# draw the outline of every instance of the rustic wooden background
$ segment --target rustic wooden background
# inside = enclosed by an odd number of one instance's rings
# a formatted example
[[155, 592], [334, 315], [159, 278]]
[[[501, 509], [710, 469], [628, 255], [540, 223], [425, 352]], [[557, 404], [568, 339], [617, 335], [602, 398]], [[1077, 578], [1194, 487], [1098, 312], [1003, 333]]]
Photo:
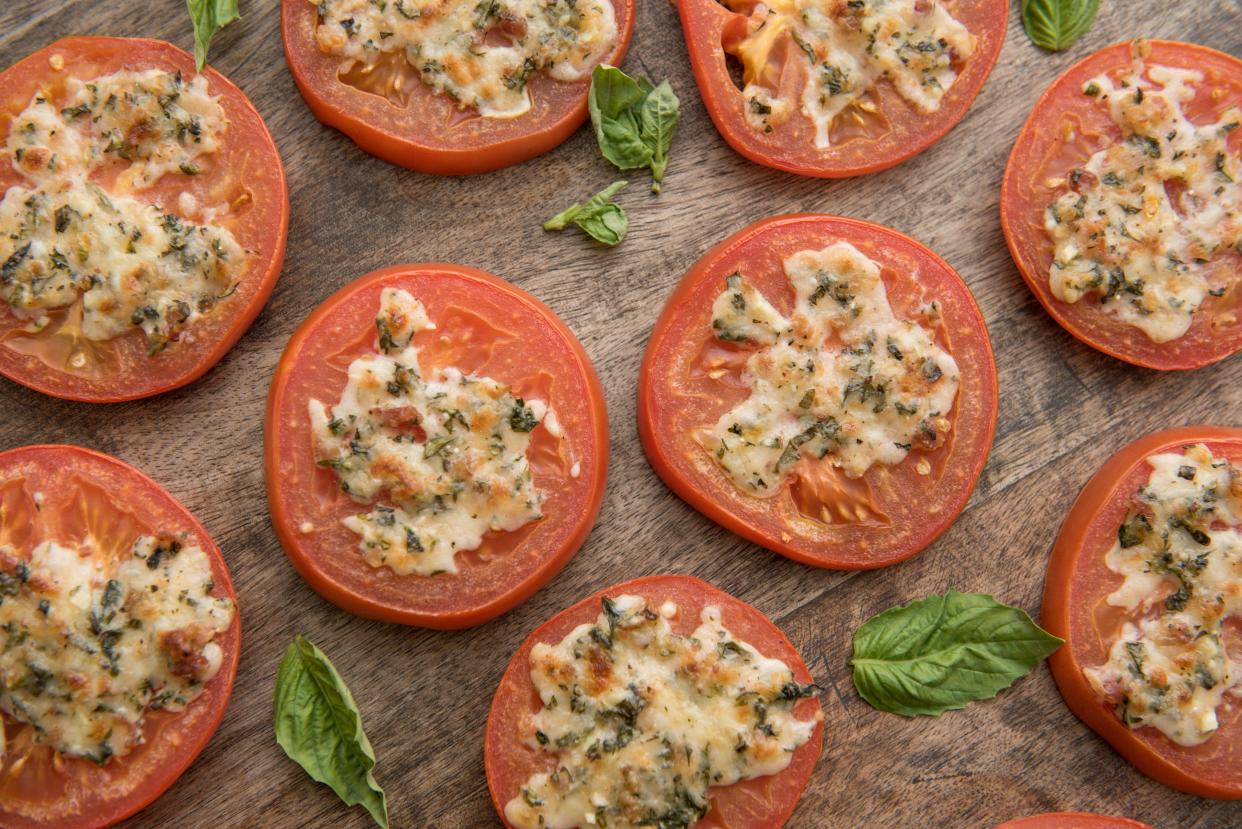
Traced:
[[[453, 180], [415, 174], [373, 159], [311, 117], [284, 65], [276, 0], [242, 0], [244, 19], [217, 37], [212, 63], [246, 91], [267, 120], [287, 166], [292, 213], [286, 269], [266, 309], [237, 347], [203, 380], [157, 399], [104, 407], [56, 401], [0, 379], [0, 450], [32, 442], [73, 442], [117, 455], [161, 481], [199, 517], [225, 552], [239, 592], [245, 646], [231, 707], [213, 742], [183, 779], [128, 827], [366, 827], [365, 813], [347, 809], [284, 756], [272, 736], [271, 698], [278, 659], [294, 633], [305, 633], [325, 649], [352, 687], [379, 758], [377, 777], [388, 792], [393, 826], [446, 828], [498, 826], [484, 783], [481, 743], [491, 693], [511, 653], [538, 622], [600, 586], [646, 573], [687, 571], [751, 601], [786, 630], [825, 689], [826, 741], [816, 774], [791, 827], [986, 827], [1015, 816], [1063, 808], [1122, 813], [1160, 827], [1242, 827], [1242, 806], [1184, 796], [1138, 774], [1064, 707], [1044, 666], [993, 701], [931, 719], [908, 720], [871, 710], [851, 688], [848, 663], [852, 630], [874, 612], [947, 587], [991, 592], [1036, 614], [1050, 542], [1076, 491], [1114, 450], [1150, 430], [1200, 421], [1242, 425], [1242, 357], [1186, 375], [1134, 369], [1079, 344], [1050, 320], [1022, 283], [1007, 253], [998, 223], [997, 194], [1008, 150], [1038, 93], [1068, 64], [1107, 44], [1138, 35], [1191, 41], [1242, 54], [1242, 1], [1106, 0], [1093, 31], [1066, 54], [1045, 54], [1027, 42], [1014, 5], [1001, 62], [964, 122], [928, 152], [886, 173], [837, 183], [803, 179], [750, 164], [728, 148], [710, 123], [692, 81], [676, 11], [666, 0], [642, 0], [626, 69], [671, 81], [682, 100], [683, 119], [662, 196], [649, 195], [639, 177], [620, 198], [631, 218], [630, 236], [617, 250], [598, 248], [578, 235], [542, 233], [540, 221], [617, 178], [585, 129], [545, 157], [489, 175]], [[316, 304], [357, 275], [393, 263], [428, 260], [456, 261], [497, 273], [540, 296], [578, 332], [602, 376], [610, 409], [613, 461], [607, 498], [593, 535], [563, 573], [525, 605], [480, 629], [445, 634], [371, 622], [340, 612], [303, 584], [283, 555], [268, 521], [261, 466], [262, 418], [269, 379], [288, 335]], [[823, 211], [873, 220], [911, 234], [943, 255], [969, 282], [988, 320], [1001, 375], [1000, 421], [992, 457], [966, 513], [935, 545], [910, 562], [874, 573], [834, 573], [802, 567], [737, 539], [689, 509], [663, 486], [644, 461], [635, 429], [635, 380], [647, 334], [673, 284], [710, 245], [753, 220], [788, 211]], [[189, 47], [193, 37], [182, 0], [127, 2], [7, 0], [0, 9], [0, 64], [7, 65], [64, 34], [152, 35]]]

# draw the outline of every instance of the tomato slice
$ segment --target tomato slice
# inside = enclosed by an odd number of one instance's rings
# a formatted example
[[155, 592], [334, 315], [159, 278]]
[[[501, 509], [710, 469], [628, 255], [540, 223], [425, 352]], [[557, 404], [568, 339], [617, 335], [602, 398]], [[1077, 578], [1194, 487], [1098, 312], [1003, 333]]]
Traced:
[[1218, 711], [1220, 727], [1206, 742], [1189, 748], [1170, 741], [1162, 732], [1150, 727], [1131, 729], [1122, 723], [1112, 707], [1098, 697], [1083, 675], [1083, 668], [1106, 662], [1110, 643], [1098, 626], [1096, 611], [1123, 580], [1108, 568], [1105, 559], [1137, 491], [1151, 473], [1145, 459], [1161, 452], [1180, 451], [1188, 444], [1204, 443], [1215, 457], [1226, 457], [1236, 464], [1242, 461], [1242, 429], [1210, 426], [1192, 426], [1158, 432], [1131, 443], [1110, 458], [1088, 482], [1069, 511], [1052, 550], [1046, 579], [1041, 620], [1046, 630], [1068, 641], [1050, 659], [1052, 673], [1069, 708], [1142, 772], [1167, 785], [1202, 796], [1229, 799], [1242, 799], [1242, 707], [1225, 704]]
[[[1107, 73], [1114, 76], [1133, 65], [1132, 44], [1125, 42], [1104, 48], [1069, 68], [1041, 95], [1016, 141], [1004, 175], [1001, 198], [1001, 220], [1008, 246], [1025, 282], [1050, 315], [1075, 338], [1107, 354], [1133, 364], [1154, 369], [1190, 369], [1216, 362], [1242, 349], [1242, 291], [1235, 286], [1219, 297], [1209, 296], [1195, 312], [1190, 328], [1181, 338], [1156, 344], [1143, 331], [1101, 311], [1094, 296], [1073, 303], [1062, 302], [1052, 294], [1049, 277], [1054, 247], [1043, 226], [1045, 210], [1063, 191], [1056, 183], [1103, 146], [1116, 140], [1120, 133], [1099, 100], [1082, 94], [1088, 80]], [[1166, 41], [1147, 41], [1151, 51], [1145, 63], [1201, 71], [1205, 80], [1196, 86], [1195, 98], [1184, 105], [1188, 118], [1196, 124], [1217, 121], [1229, 108], [1242, 106], [1242, 60], [1198, 45]], [[1242, 131], [1234, 131], [1227, 141], [1231, 152], [1242, 152]]]
[[[923, 245], [893, 230], [862, 221], [821, 215], [805, 214], [774, 217], [752, 224], [718, 244], [694, 264], [667, 302], [650, 339], [641, 370], [638, 401], [639, 431], [650, 463], [671, 489], [697, 510], [728, 529], [782, 555], [815, 566], [848, 569], [876, 568], [912, 557], [939, 536], [964, 508], [990, 450], [997, 413], [996, 369], [985, 324], [969, 289], [952, 268]], [[961, 373], [947, 442], [932, 451], [916, 450], [895, 466], [873, 465], [861, 478], [847, 478], [826, 461], [802, 460], [776, 496], [760, 499], [741, 492], [692, 437], [746, 396], [738, 377], [750, 350], [718, 342], [710, 326], [712, 304], [729, 274], [740, 271], [781, 311], [793, 305], [793, 293], [780, 262], [799, 250], [818, 250], [838, 241], [848, 242], [879, 264], [889, 300], [898, 318], [911, 318], [922, 304], [935, 298], [943, 311], [934, 339], [955, 358]]]
[[[395, 266], [368, 274], [341, 289], [316, 309], [293, 335], [278, 366], [269, 396], [265, 438], [265, 471], [274, 526], [293, 564], [317, 592], [348, 611], [371, 618], [436, 628], [460, 628], [478, 624], [517, 606], [553, 577], [570, 559], [588, 535], [602, 500], [608, 457], [607, 417], [601, 387], [589, 358], [571, 331], [552, 311], [526, 292], [492, 275], [449, 263]], [[545, 428], [535, 428], [528, 453], [536, 487], [545, 493], [543, 518], [511, 532], [487, 532], [481, 548], [456, 554], [457, 573], [400, 576], [386, 567], [372, 568], [358, 551], [358, 537], [340, 521], [366, 509], [342, 493], [332, 470], [315, 465], [307, 406], [312, 398], [331, 405], [340, 399], [351, 361], [375, 350], [377, 308], [384, 288], [402, 288], [423, 302], [437, 329], [415, 335], [423, 370], [453, 366], [468, 374], [491, 377], [511, 387], [515, 394], [544, 399], [555, 412], [564, 436], [554, 439]]]
[[[281, 159], [262, 119], [242, 91], [210, 67], [204, 71], [210, 95], [217, 96], [229, 123], [218, 151], [208, 156], [198, 175], [169, 174], [134, 196], [159, 204], [165, 212], [181, 215], [180, 195], [187, 192], [201, 205], [228, 204], [231, 210], [216, 221], [231, 232], [247, 255], [247, 264], [232, 295], [209, 314], [193, 323], [181, 339], [151, 357], [142, 330], [135, 328], [109, 341], [91, 341], [81, 335], [81, 301], [51, 314], [52, 322], [36, 335], [24, 330], [31, 321], [17, 317], [6, 303], [0, 301], [0, 375], [52, 396], [91, 402], [113, 402], [141, 398], [186, 385], [207, 372], [236, 343], [262, 309], [279, 275], [284, 257], [289, 207]], [[55, 103], [65, 99], [70, 77], [88, 80], [115, 72], [157, 69], [181, 72], [186, 79], [195, 75], [193, 58], [179, 48], [158, 40], [103, 37], [67, 37], [43, 48], [0, 73], [0, 128], [7, 140], [8, 126], [40, 91]], [[26, 181], [10, 163], [0, 168], [0, 191]], [[91, 176], [99, 181], [116, 174], [116, 167], [106, 165]]]
[[[628, 594], [641, 596], [656, 606], [670, 600], [680, 609], [671, 622], [674, 632], [685, 635], [694, 630], [704, 606], [720, 607], [723, 624], [738, 638], [749, 643], [765, 656], [782, 660], [791, 668], [798, 683], [813, 682], [807, 666], [784, 634], [757, 609], [697, 578], [680, 575], [657, 575], [626, 581], [600, 591], [565, 609], [535, 629], [513, 655], [495, 693], [487, 722], [484, 747], [485, 770], [492, 799], [506, 826], [512, 826], [504, 817], [504, 806], [518, 794], [531, 775], [548, 769], [547, 755], [528, 746], [523, 737], [529, 730], [529, 718], [542, 707], [531, 680], [529, 654], [536, 643], [556, 644], [578, 625], [593, 622], [600, 614], [600, 598]], [[773, 829], [784, 824], [795, 809], [821, 751], [823, 725], [821, 721], [808, 742], [795, 749], [790, 764], [779, 773], [711, 789], [711, 811], [695, 825], [695, 829]], [[817, 698], [801, 700], [793, 710], [798, 719], [809, 720], [820, 707]]]
[[[304, 98], [319, 121], [346, 134], [364, 151], [389, 162], [423, 172], [444, 175], [467, 175], [491, 171], [528, 160], [560, 146], [586, 119], [590, 78], [572, 82], [555, 81], [542, 71], [530, 80], [531, 109], [520, 116], [509, 118], [482, 117], [475, 112], [462, 112], [452, 100], [423, 85], [415, 72], [404, 59], [380, 64], [364, 79], [344, 71], [341, 58], [320, 51], [314, 35], [319, 16], [310, 0], [281, 0], [281, 26], [286, 60]], [[624, 57], [634, 26], [635, 0], [612, 0], [618, 32], [615, 46], [602, 62], [617, 65]], [[394, 102], [390, 97], [396, 84], [408, 98]]]
[[1148, 825], [1135, 820], [1118, 817], [1075, 812], [1059, 812], [1031, 816], [1009, 821], [998, 825], [995, 829], [1152, 829]]
[[[204, 684], [201, 694], [181, 712], [152, 711], [147, 714], [143, 732], [144, 742], [122, 757], [114, 757], [101, 766], [87, 759], [56, 755], [48, 745], [33, 742], [33, 728], [1, 714], [5, 750], [0, 757], [0, 824], [11, 829], [78, 829], [107, 826], [138, 812], [168, 789], [206, 746], [223, 717], [235, 677], [240, 649], [240, 624], [235, 613], [231, 626], [216, 638], [224, 654], [219, 672]], [[183, 532], [209, 556], [215, 588], [212, 595], [237, 600], [222, 554], [196, 519], [168, 492], [134, 468], [110, 456], [75, 446], [28, 446], [0, 453], [0, 543], [10, 544], [23, 559], [43, 540], [66, 542], [91, 540], [95, 546], [127, 555], [139, 535]]]
[[830, 136], [831, 146], [822, 149], [815, 146], [815, 127], [801, 110], [800, 93], [807, 73], [806, 58], [787, 34], [771, 52], [778, 65], [771, 71], [782, 78], [781, 89], [793, 94], [793, 111], [789, 118], [766, 132], [749, 125], [745, 116], [746, 98], [732, 77], [729, 61], [735, 59], [737, 44], [747, 35], [748, 18], [716, 0], [677, 0], [692, 69], [707, 110], [721, 135], [739, 153], [754, 162], [801, 175], [830, 178], [843, 178], [885, 170], [922, 152], [949, 132], [965, 115], [996, 63], [1005, 37], [1009, 15], [1009, 4], [1000, 0], [940, 0], [941, 4], [977, 38], [976, 51], [958, 67], [959, 73], [935, 112], [921, 113], [902, 98], [888, 80], [881, 80], [865, 98], [869, 109], [847, 108]]

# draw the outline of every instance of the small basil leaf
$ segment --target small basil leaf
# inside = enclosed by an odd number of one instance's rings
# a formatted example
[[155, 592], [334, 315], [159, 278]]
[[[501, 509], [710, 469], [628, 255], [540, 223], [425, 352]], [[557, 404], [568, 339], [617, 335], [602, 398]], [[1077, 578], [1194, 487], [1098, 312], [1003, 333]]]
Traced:
[[611, 246], [618, 244], [623, 239], [628, 227], [628, 220], [622, 208], [610, 199], [626, 185], [626, 181], [617, 181], [584, 203], [577, 203], [546, 222], [543, 226], [545, 230], [552, 231], [564, 229], [572, 222], [598, 242]]
[[1021, 7], [1021, 16], [1024, 27], [1030, 39], [1038, 46], [1051, 51], [1062, 51], [1070, 46], [1090, 29], [1099, 7], [1099, 0], [1023, 0]]
[[622, 170], [640, 168], [649, 166], [652, 160], [652, 150], [644, 141], [640, 131], [639, 121], [633, 112], [627, 110], [615, 119], [607, 119], [602, 122], [597, 134], [602, 136], [599, 143], [601, 152], [606, 159]]
[[650, 85], [645, 89], [634, 79], [628, 76], [618, 68], [607, 64], [599, 64], [593, 69], [588, 101], [588, 105], [592, 120], [595, 125], [598, 138], [601, 120], [615, 119], [622, 113], [641, 103], [647, 94]]
[[382, 829], [389, 828], [386, 798], [372, 773], [377, 758], [363, 728], [360, 714], [348, 688], [324, 653], [300, 634], [288, 648], [278, 668], [275, 695], [275, 730], [277, 740], [288, 756], [302, 766], [312, 778], [331, 787], [347, 805], [363, 805]]
[[667, 154], [677, 127], [680, 115], [679, 101], [667, 80], [650, 91], [640, 107], [640, 133], [643, 141], [651, 151], [650, 165], [653, 181], [652, 190], [658, 193], [667, 164]]
[[216, 31], [239, 17], [238, 0], [187, 0], [187, 7], [193, 23], [195, 34], [195, 56], [197, 69], [201, 72], [205, 66], [209, 45]]
[[1003, 605], [987, 594], [964, 594], [951, 589], [944, 595], [936, 595], [879, 613], [860, 626], [853, 639], [853, 681], [860, 695], [875, 708], [907, 716], [932, 715], [964, 707], [971, 701], [991, 698], [1020, 678], [1060, 646], [1064, 641], [1040, 629], [1023, 610]]

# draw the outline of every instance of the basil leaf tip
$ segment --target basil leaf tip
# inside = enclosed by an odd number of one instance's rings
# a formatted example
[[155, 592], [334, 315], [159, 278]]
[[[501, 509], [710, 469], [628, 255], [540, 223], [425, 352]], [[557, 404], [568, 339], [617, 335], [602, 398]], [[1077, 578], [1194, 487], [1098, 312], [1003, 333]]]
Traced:
[[1036, 45], [1050, 51], [1062, 51], [1070, 46], [1089, 30], [1099, 9], [1099, 0], [1021, 0], [1021, 19], [1028, 36]]
[[201, 72], [206, 65], [208, 48], [215, 33], [221, 28], [239, 18], [238, 0], [186, 0], [189, 13], [193, 24], [195, 36], [195, 57], [197, 70]]
[[628, 219], [621, 206], [612, 201], [613, 196], [627, 185], [627, 181], [616, 181], [583, 203], [575, 203], [543, 224], [545, 231], [558, 231], [564, 229], [571, 223], [575, 224], [597, 242], [610, 246], [614, 246], [622, 241], [628, 228]]
[[588, 103], [591, 119], [601, 154], [620, 170], [649, 168], [652, 175], [652, 191], [659, 193], [667, 166], [669, 149], [680, 118], [679, 101], [667, 80], [654, 87], [646, 78], [632, 78], [614, 66], [600, 63], [593, 71]]
[[988, 594], [958, 592], [951, 587], [946, 594], [933, 596], [886, 610], [863, 623], [853, 636], [853, 681], [861, 697], [876, 709], [908, 716], [933, 715], [965, 707], [971, 701], [992, 698], [1023, 676], [1063, 644], [1063, 640], [1039, 628], [1023, 610], [1002, 604]]
[[296, 762], [314, 779], [331, 787], [346, 805], [363, 805], [380, 828], [389, 829], [386, 795], [372, 774], [377, 759], [364, 731], [359, 711], [347, 686], [326, 655], [305, 637], [297, 635], [286, 651], [277, 672], [274, 705], [275, 737], [288, 756]]

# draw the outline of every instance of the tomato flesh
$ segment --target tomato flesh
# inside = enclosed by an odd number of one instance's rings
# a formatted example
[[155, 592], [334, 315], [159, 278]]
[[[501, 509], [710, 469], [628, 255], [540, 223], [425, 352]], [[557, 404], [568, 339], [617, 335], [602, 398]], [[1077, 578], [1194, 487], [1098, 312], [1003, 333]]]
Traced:
[[[700, 512], [730, 530], [782, 555], [817, 566], [851, 570], [889, 565], [918, 553], [942, 533], [963, 509], [988, 457], [997, 414], [996, 371], [989, 338], [980, 312], [963, 280], [944, 262], [921, 244], [892, 230], [857, 220], [809, 214], [773, 217], [747, 227], [717, 245], [692, 267], [669, 299], [651, 337], [641, 370], [638, 405], [639, 431], [650, 463], [671, 489]], [[849, 479], [827, 461], [801, 459], [777, 496], [761, 499], [742, 493], [693, 438], [696, 431], [711, 424], [749, 394], [740, 376], [752, 348], [720, 342], [711, 331], [711, 307], [729, 275], [740, 270], [779, 310], [791, 308], [794, 295], [781, 265], [782, 259], [804, 249], [818, 250], [838, 241], [849, 242], [880, 265], [890, 303], [899, 318], [911, 318], [925, 302], [935, 299], [943, 309], [935, 338], [957, 361], [961, 378], [947, 442], [936, 450], [913, 452], [895, 466], [875, 465], [859, 478]]]
[[[685, 636], [694, 630], [704, 606], [720, 607], [723, 624], [738, 638], [752, 645], [763, 655], [785, 661], [800, 684], [814, 681], [795, 647], [760, 611], [705, 582], [689, 576], [667, 575], [639, 578], [608, 587], [562, 611], [533, 631], [513, 656], [497, 688], [488, 717], [484, 748], [485, 769], [492, 800], [505, 825], [504, 808], [533, 774], [548, 770], [548, 755], [525, 745], [522, 735], [529, 732], [529, 718], [542, 707], [531, 681], [529, 655], [535, 643], [557, 644], [576, 626], [594, 621], [600, 614], [600, 598], [629, 594], [644, 597], [655, 606], [671, 600], [680, 609], [671, 624], [674, 631]], [[778, 774], [750, 779], [725, 787], [711, 789], [712, 810], [695, 825], [695, 829], [774, 829], [784, 824], [795, 809], [821, 751], [823, 724], [819, 723], [809, 741], [795, 750], [789, 766]], [[815, 698], [801, 700], [793, 710], [800, 719], [809, 720], [821, 706]]]
[[692, 69], [707, 110], [722, 137], [740, 154], [757, 163], [801, 175], [830, 178], [850, 177], [885, 170], [921, 152], [948, 133], [964, 116], [982, 88], [999, 56], [1008, 25], [1008, 3], [997, 0], [947, 0], [942, 4], [979, 39], [975, 52], [966, 62], [935, 113], [922, 113], [901, 98], [888, 81], [882, 80], [866, 98], [878, 110], [873, 113], [850, 106], [830, 133], [831, 147], [816, 148], [814, 126], [801, 112], [800, 99], [806, 59], [789, 37], [775, 53], [780, 66], [772, 72], [782, 77], [782, 91], [794, 93], [792, 116], [766, 133], [751, 126], [745, 119], [746, 99], [731, 77], [728, 62], [737, 42], [747, 35], [747, 18], [715, 0], [677, 0]]
[[[1064, 191], [1060, 185], [1050, 186], [1087, 161], [1095, 151], [1120, 139], [1120, 132], [1099, 100], [1082, 94], [1088, 80], [1106, 73], [1114, 77], [1133, 66], [1132, 43], [1120, 43], [1098, 51], [1065, 71], [1040, 97], [1016, 141], [1004, 175], [1001, 198], [1001, 220], [1008, 246], [1025, 282], [1050, 315], [1075, 338], [1107, 354], [1133, 364], [1154, 369], [1192, 369], [1216, 362], [1242, 349], [1242, 288], [1235, 284], [1220, 297], [1208, 296], [1195, 312], [1190, 328], [1181, 338], [1157, 344], [1142, 331], [1103, 312], [1094, 296], [1073, 303], [1062, 302], [1052, 294], [1049, 276], [1054, 247], [1043, 226], [1046, 208]], [[1242, 60], [1204, 47], [1171, 41], [1151, 41], [1146, 64], [1197, 70], [1205, 76], [1193, 99], [1184, 106], [1188, 118], [1197, 124], [1215, 122], [1230, 108], [1242, 106]], [[1232, 153], [1242, 152], [1242, 130], [1235, 130], [1227, 142]]]
[[[359, 278], [322, 304], [293, 335], [279, 364], [269, 397], [265, 443], [265, 466], [273, 523], [292, 562], [315, 590], [345, 609], [367, 617], [431, 627], [456, 628], [479, 624], [519, 604], [560, 570], [586, 538], [602, 501], [608, 454], [607, 421], [601, 387], [587, 355], [566, 325], [531, 295], [489, 274], [452, 264], [394, 266]], [[544, 519], [510, 532], [488, 533], [481, 548], [457, 553], [458, 572], [427, 576], [399, 576], [386, 567], [372, 568], [357, 549], [358, 539], [340, 520], [366, 508], [342, 493], [332, 470], [315, 465], [306, 403], [313, 398], [332, 406], [340, 397], [351, 361], [375, 350], [375, 316], [384, 287], [403, 288], [422, 301], [437, 329], [418, 333], [414, 340], [425, 373], [453, 365], [465, 373], [489, 376], [512, 387], [514, 394], [546, 400], [555, 412], [565, 438], [556, 440], [545, 428], [535, 429], [528, 454], [537, 487], [545, 493]]]
[[[90, 402], [115, 402], [145, 397], [188, 384], [209, 370], [235, 344], [261, 310], [276, 282], [283, 262], [288, 220], [288, 200], [282, 162], [264, 123], [243, 92], [210, 67], [204, 71], [210, 94], [218, 96], [229, 124], [218, 151], [209, 156], [200, 175], [166, 175], [153, 186], [136, 192], [136, 197], [159, 204], [165, 212], [180, 214], [179, 197], [184, 191], [203, 205], [229, 204], [231, 211], [219, 220], [249, 255], [236, 291], [209, 314], [193, 323], [182, 339], [150, 357], [147, 340], [138, 328], [108, 341], [89, 341], [80, 334], [81, 301], [51, 313], [52, 323], [34, 336], [25, 330], [30, 321], [19, 317], [0, 300], [0, 374], [48, 395]], [[27, 107], [37, 92], [63, 98], [69, 77], [88, 79], [120, 71], [141, 71], [154, 68], [180, 72], [187, 78], [195, 76], [193, 57], [170, 44], [155, 40], [101, 37], [69, 37], [45, 47], [0, 73], [0, 110], [10, 121]], [[26, 181], [10, 164], [0, 165], [0, 191]], [[95, 181], [104, 182], [118, 173], [115, 165], [105, 165], [94, 174]], [[54, 71], [50, 63], [54, 55], [63, 60], [63, 69]]]
[[1148, 825], [1127, 818], [1081, 813], [1060, 812], [1037, 815], [1008, 821], [999, 825], [994, 829], [1152, 829]]
[[1112, 707], [1097, 696], [1083, 674], [1083, 668], [1104, 663], [1117, 630], [1116, 618], [1105, 600], [1124, 580], [1108, 568], [1104, 557], [1113, 544], [1139, 487], [1147, 482], [1151, 471], [1145, 459], [1160, 452], [1180, 452], [1187, 444], [1204, 443], [1216, 457], [1225, 457], [1235, 464], [1242, 463], [1242, 429], [1202, 426], [1161, 431], [1131, 443], [1114, 456], [1089, 480], [1068, 514], [1053, 547], [1046, 579], [1041, 620], [1046, 630], [1068, 641], [1050, 657], [1052, 673], [1069, 708], [1142, 772], [1167, 785], [1202, 796], [1229, 799], [1242, 799], [1242, 706], [1225, 704], [1218, 710], [1220, 729], [1201, 745], [1189, 747], [1174, 743], [1153, 727], [1130, 728], [1122, 723]]
[[[491, 171], [528, 160], [560, 146], [586, 119], [590, 78], [573, 82], [558, 82], [541, 72], [530, 79], [531, 110], [515, 118], [489, 118], [460, 110], [452, 100], [417, 82], [406, 61], [381, 63], [376, 69], [365, 73], [343, 71], [341, 58], [321, 52], [314, 37], [319, 15], [309, 0], [281, 0], [281, 27], [286, 59], [304, 99], [320, 122], [344, 132], [363, 150], [388, 162], [427, 173], [446, 175], [467, 175]], [[602, 62], [618, 66], [624, 56], [634, 27], [635, 0], [613, 0], [618, 40]], [[400, 92], [392, 81], [401, 78]]]
[[[0, 824], [9, 829], [83, 829], [110, 825], [142, 809], [169, 788], [204, 748], [222, 719], [232, 688], [240, 651], [240, 625], [235, 615], [232, 626], [215, 640], [224, 652], [218, 673], [204, 685], [201, 694], [181, 713], [153, 711], [146, 715], [144, 742], [123, 757], [111, 759], [102, 766], [86, 759], [59, 756], [48, 746], [34, 742], [34, 728], [0, 713], [5, 749], [0, 759]], [[138, 535], [185, 532], [209, 556], [217, 596], [237, 599], [221, 553], [195, 518], [165, 490], [132, 467], [106, 455], [73, 446], [29, 446], [0, 453], [0, 545], [10, 544], [23, 559], [35, 545], [47, 539], [65, 543], [86, 540], [116, 556], [128, 555]]]

